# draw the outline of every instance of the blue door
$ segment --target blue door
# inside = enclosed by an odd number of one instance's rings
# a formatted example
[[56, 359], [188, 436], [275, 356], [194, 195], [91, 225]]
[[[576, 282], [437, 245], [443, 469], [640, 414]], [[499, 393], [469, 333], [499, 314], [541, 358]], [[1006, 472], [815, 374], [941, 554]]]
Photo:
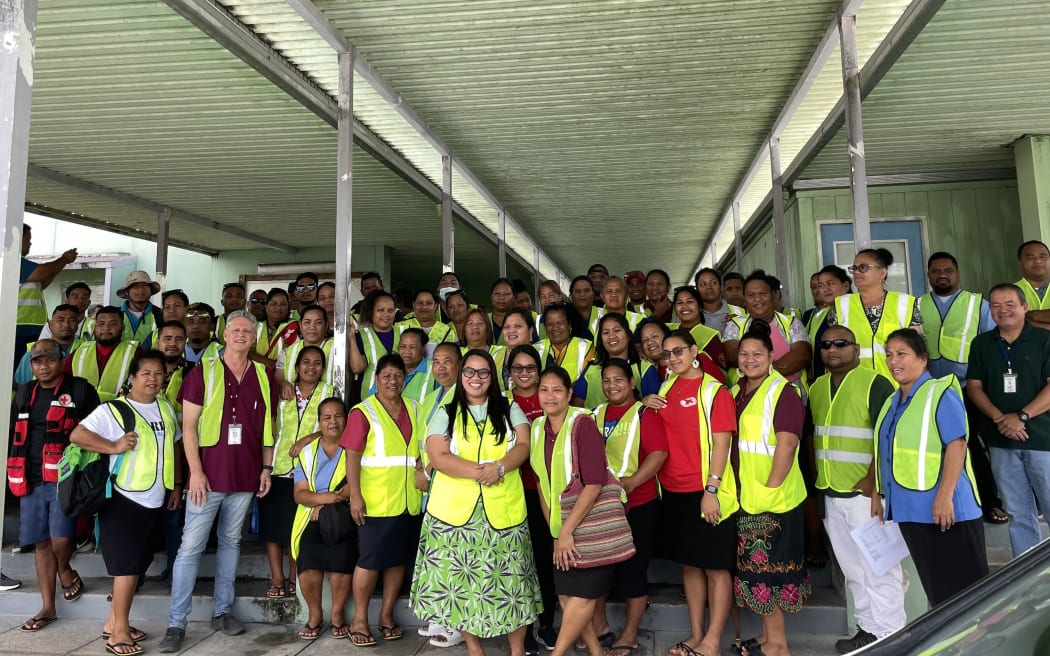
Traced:
[[[885, 288], [918, 296], [926, 292], [925, 262], [922, 225], [921, 220], [878, 221], [870, 223], [873, 248], [885, 248], [893, 254], [894, 259]], [[852, 264], [855, 251], [852, 223], [820, 223], [821, 265], [835, 264], [845, 269]]]

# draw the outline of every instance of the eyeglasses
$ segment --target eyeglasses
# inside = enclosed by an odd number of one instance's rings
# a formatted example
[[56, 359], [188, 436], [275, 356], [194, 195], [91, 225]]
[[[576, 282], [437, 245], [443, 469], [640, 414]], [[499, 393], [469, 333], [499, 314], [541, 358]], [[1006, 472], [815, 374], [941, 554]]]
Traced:
[[470, 367], [464, 367], [462, 370], [463, 375], [468, 379], [473, 378], [476, 376], [482, 380], [488, 379], [493, 372], [489, 369], [477, 369]]
[[317, 289], [318, 286], [315, 282], [314, 284], [300, 285], [296, 285], [295, 288], [297, 292], [313, 291]]
[[249, 303], [256, 305], [265, 305], [267, 301], [265, 298], [251, 298]]
[[534, 373], [538, 370], [538, 366], [533, 364], [528, 365], [512, 365], [510, 368], [512, 372], [516, 374], [527, 373]]
[[212, 316], [207, 310], [201, 309], [191, 309], [187, 311], [186, 316], [187, 318], [200, 317], [205, 317], [212, 318]]
[[866, 273], [872, 269], [884, 268], [881, 265], [868, 263], [863, 263], [859, 265], [851, 265], [847, 267], [848, 272], [852, 274], [857, 272]]
[[687, 352], [690, 347], [688, 346], [679, 346], [681, 347], [676, 347], [670, 350], [663, 350], [660, 356], [661, 360], [669, 360], [672, 356], [677, 357], [681, 357], [683, 353]]
[[834, 346], [835, 348], [842, 349], [848, 346], [856, 345], [858, 343], [842, 339], [838, 339], [834, 340], [823, 340], [819, 343], [822, 350], [827, 350]]

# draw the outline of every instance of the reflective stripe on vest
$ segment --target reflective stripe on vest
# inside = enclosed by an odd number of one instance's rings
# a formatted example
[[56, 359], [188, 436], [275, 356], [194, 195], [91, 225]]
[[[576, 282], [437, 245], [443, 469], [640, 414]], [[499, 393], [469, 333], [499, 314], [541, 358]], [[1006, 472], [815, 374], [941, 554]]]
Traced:
[[886, 352], [885, 347], [888, 336], [897, 329], [906, 328], [911, 324], [915, 301], [914, 297], [894, 291], [887, 291], [877, 330], [873, 332], [864, 310], [859, 293], [854, 293], [838, 297], [835, 303], [837, 324], [848, 328], [853, 332], [860, 349], [861, 365], [885, 375], [896, 387], [897, 383], [893, 380], [886, 362]]
[[980, 313], [982, 295], [961, 290], [956, 296], [942, 320], [938, 305], [930, 292], [920, 297], [920, 309], [924, 322], [924, 331], [930, 360], [942, 359], [966, 365], [972, 340], [979, 333]]
[[[166, 489], [174, 489], [174, 437], [178, 429], [178, 425], [174, 409], [166, 397], [159, 395], [156, 401], [163, 425], [163, 451], [161, 451], [158, 437], [152, 427], [132, 404], [120, 399], [117, 403], [123, 403], [130, 408], [135, 418], [135, 431], [139, 438], [135, 446], [122, 460], [114, 481], [116, 486], [128, 492], [144, 492], [152, 489], [156, 482], [158, 458], [162, 458], [163, 484]], [[123, 422], [120, 412], [111, 406], [110, 410], [119, 425]]]
[[[203, 367], [202, 373], [205, 386], [205, 397], [198, 423], [198, 439], [200, 447], [210, 447], [218, 444], [220, 435], [224, 434], [222, 423], [226, 391], [225, 377], [226, 368], [221, 358], [214, 358], [201, 361], [197, 366]], [[255, 370], [259, 385], [265, 412], [262, 441], [263, 447], [272, 447], [274, 443], [270, 386], [265, 367], [262, 363], [250, 361]]]
[[817, 333], [823, 324], [825, 319], [830, 312], [831, 306], [829, 306], [812, 313], [807, 328], [807, 332], [810, 338], [810, 341], [815, 351], [817, 348], [816, 339]]
[[[277, 416], [277, 422], [272, 461], [273, 475], [286, 475], [294, 469], [294, 460], [289, 453], [291, 446], [303, 437], [319, 430], [318, 413], [320, 403], [334, 394], [334, 387], [326, 383], [318, 383], [309, 398], [305, 408], [300, 416], [296, 399], [280, 401]], [[298, 385], [295, 390], [298, 394]]]
[[274, 331], [269, 331], [267, 321], [261, 321], [257, 323], [256, 333], [257, 331], [255, 349], [257, 353], [272, 360], [276, 360], [284, 342], [283, 335], [290, 325], [291, 321], [280, 323]]
[[773, 423], [776, 406], [782, 393], [787, 389], [794, 394], [796, 389], [785, 378], [774, 372], [764, 380], [747, 404], [739, 418], [739, 467], [741, 483], [740, 503], [746, 512], [756, 514], [764, 512], [783, 513], [794, 508], [804, 501], [807, 492], [798, 465], [796, 448], [789, 472], [779, 487], [771, 488], [765, 485], [772, 470], [777, 440]]
[[153, 306], [148, 304], [140, 319], [139, 319], [137, 328], [133, 328], [129, 311], [125, 309], [122, 310], [124, 327], [123, 330], [123, 339], [126, 341], [134, 341], [140, 344], [146, 344], [157, 330], [156, 325], [156, 320], [152, 308]]
[[[366, 366], [361, 378], [361, 389], [364, 396], [375, 386], [375, 365], [381, 357], [389, 353], [376, 332], [371, 326], [361, 326], [358, 333], [361, 337], [365, 352], [361, 354], [366, 358]], [[393, 352], [397, 351], [400, 333], [394, 330]]]
[[547, 420], [546, 414], [537, 417], [531, 425], [530, 456], [530, 463], [537, 476], [539, 489], [549, 508], [549, 523], [551, 536], [557, 538], [561, 529], [562, 522], [560, 497], [572, 478], [573, 465], [570, 441], [574, 424], [579, 420], [593, 421], [593, 417], [586, 409], [570, 407], [555, 440], [552, 454], [550, 471], [548, 472], [545, 454], [545, 428]]
[[[318, 488], [316, 479], [318, 454], [322, 448], [319, 437], [303, 447], [297, 459], [302, 467], [309, 486], [309, 491], [316, 493]], [[294, 518], [291, 535], [291, 554], [293, 559], [297, 559], [300, 551], [301, 538], [309, 524], [313, 508], [298, 504]], [[328, 482], [328, 487], [346, 478], [346, 451], [341, 448], [337, 448], [338, 458], [332, 477]]]
[[430, 361], [424, 359], [425, 367], [423, 371], [416, 371], [404, 385], [402, 395], [403, 399], [409, 399], [419, 404], [423, 404], [428, 394], [433, 390], [434, 380]]
[[[306, 345], [304, 340], [300, 338], [284, 349], [284, 376], [286, 381], [293, 384], [298, 380], [298, 374], [296, 368], [296, 364], [299, 354]], [[325, 362], [326, 366], [323, 382], [333, 384], [333, 359], [331, 358], [332, 344], [332, 340], [327, 338], [319, 345], [325, 356]]]
[[829, 489], [842, 493], [852, 493], [855, 484], [866, 475], [874, 455], [874, 433], [870, 425], [870, 411], [868, 406], [871, 388], [875, 380], [882, 376], [873, 370], [857, 367], [846, 374], [833, 398], [831, 394], [831, 374], [825, 374], [815, 381], [810, 392], [810, 403], [814, 425], [814, 445], [817, 471], [816, 488]]
[[47, 322], [47, 316], [42, 284], [38, 282], [25, 282], [19, 284], [17, 295], [17, 304], [16, 321], [17, 325], [34, 326], [44, 326]]
[[[524, 490], [521, 480], [520, 469], [506, 471], [504, 478], [498, 485], [484, 486], [472, 479], [451, 477], [438, 470], [434, 472], [426, 511], [438, 519], [453, 526], [463, 526], [469, 521], [480, 498], [487, 519], [493, 528], [500, 530], [521, 524], [526, 518]], [[465, 423], [461, 412], [457, 411], [449, 444], [450, 452], [467, 461], [475, 463], [492, 462], [503, 458], [517, 444], [514, 432], [510, 428], [501, 443], [497, 443], [498, 437], [494, 430], [491, 421], [484, 421], [484, 432], [479, 432], [477, 423], [472, 420]]]
[[572, 337], [566, 345], [561, 362], [558, 362], [554, 352], [554, 348], [549, 339], [545, 339], [535, 345], [545, 369], [548, 356], [556, 364], [566, 370], [572, 382], [576, 382], [582, 374], [587, 364], [587, 358], [591, 348], [591, 342], [585, 339]]
[[127, 379], [131, 361], [134, 357], [137, 349], [137, 343], [129, 341], [122, 341], [115, 346], [101, 373], [98, 369], [97, 346], [96, 342], [86, 342], [73, 352], [72, 372], [75, 376], [83, 378], [95, 387], [102, 402], [115, 399], [121, 387]]
[[643, 407], [638, 401], [631, 406], [616, 423], [609, 434], [605, 433], [605, 417], [608, 407], [608, 403], [601, 404], [594, 411], [595, 421], [599, 430], [606, 439], [605, 444], [609, 467], [619, 479], [631, 476], [637, 471], [641, 437], [641, 411]]
[[1030, 311], [1050, 309], [1050, 293], [1046, 293], [1040, 298], [1035, 288], [1026, 278], [1022, 278], [1016, 284], [1022, 290]]
[[415, 467], [419, 452], [422, 435], [425, 431], [418, 405], [410, 400], [404, 400], [405, 411], [409, 413], [412, 434], [407, 444], [398, 425], [375, 396], [370, 396], [354, 407], [363, 412], [369, 423], [369, 430], [361, 459], [361, 489], [367, 516], [380, 517], [398, 516], [406, 511], [415, 516], [421, 510], [422, 494], [415, 486]]

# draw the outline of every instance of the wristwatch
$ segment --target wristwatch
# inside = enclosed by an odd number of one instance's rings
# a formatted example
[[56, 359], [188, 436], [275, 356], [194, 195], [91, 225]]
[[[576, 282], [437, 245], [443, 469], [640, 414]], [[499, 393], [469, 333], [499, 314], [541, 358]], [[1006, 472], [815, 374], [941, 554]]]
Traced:
[[718, 487], [717, 487], [713, 485], [707, 485], [705, 488], [705, 492], [706, 492], [713, 495], [717, 495], [718, 491]]
[[1029, 414], [1023, 410], [1017, 412], [1018, 417], [1023, 423], [1027, 424], [1030, 419]]

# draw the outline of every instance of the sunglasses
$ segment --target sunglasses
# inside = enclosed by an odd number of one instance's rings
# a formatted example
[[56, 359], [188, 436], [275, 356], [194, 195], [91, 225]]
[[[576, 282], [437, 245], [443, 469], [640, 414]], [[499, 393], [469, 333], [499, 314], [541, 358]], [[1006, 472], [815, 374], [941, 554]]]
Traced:
[[187, 318], [198, 317], [206, 317], [211, 318], [211, 314], [205, 310], [199, 309], [195, 309], [187, 311], [186, 316]]
[[884, 268], [880, 265], [867, 263], [863, 263], [859, 265], [851, 265], [847, 267], [848, 273], [855, 273], [857, 272], [866, 273], [872, 269]]
[[296, 285], [295, 288], [297, 292], [313, 291], [317, 289], [318, 285], [316, 284], [308, 284], [304, 285]]
[[858, 343], [843, 339], [838, 339], [834, 340], [823, 340], [819, 343], [822, 350], [827, 350], [833, 347], [840, 349], [842, 349], [848, 346], [856, 345]]
[[534, 373], [539, 370], [537, 365], [531, 364], [533, 365], [512, 365], [510, 368], [512, 372], [517, 374], [526, 373]]
[[670, 350], [664, 350], [660, 355], [660, 360], [669, 360], [672, 356], [676, 357], [680, 357], [687, 352], [690, 347], [686, 346], [679, 346], [681, 347], [676, 347]]
[[468, 379], [473, 378], [476, 376], [482, 380], [488, 379], [493, 372], [489, 369], [477, 369], [470, 367], [464, 367], [462, 371], [463, 375]]
[[263, 305], [267, 302], [265, 298], [251, 298], [249, 303], [256, 305]]

